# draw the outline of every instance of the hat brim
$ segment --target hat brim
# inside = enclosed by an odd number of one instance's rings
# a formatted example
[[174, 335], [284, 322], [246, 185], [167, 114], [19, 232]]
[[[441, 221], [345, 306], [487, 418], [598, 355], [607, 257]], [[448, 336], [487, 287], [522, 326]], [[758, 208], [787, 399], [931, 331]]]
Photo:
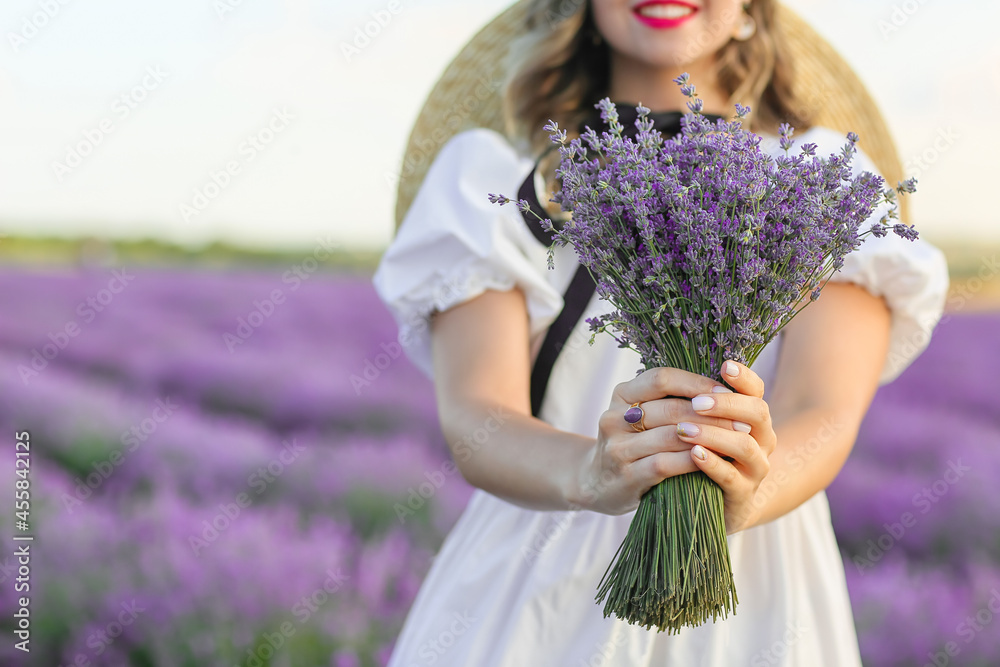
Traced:
[[[529, 0], [521, 0], [492, 20], [464, 46], [444, 71], [426, 99], [410, 134], [399, 174], [395, 212], [396, 229], [401, 224], [430, 166], [441, 147], [458, 132], [478, 127], [489, 128], [506, 135], [502, 106], [502, 89], [506, 74], [504, 67], [509, 46], [523, 30]], [[813, 29], [788, 7], [778, 3], [775, 10], [775, 34], [786, 45], [794, 70], [793, 89], [795, 96], [813, 118], [813, 123], [846, 133], [852, 131], [860, 136], [859, 146], [871, 159], [889, 184], [894, 185], [903, 178], [902, 166], [889, 130], [873, 99], [848, 63]], [[902, 218], [907, 219], [908, 201], [904, 197], [900, 201]]]

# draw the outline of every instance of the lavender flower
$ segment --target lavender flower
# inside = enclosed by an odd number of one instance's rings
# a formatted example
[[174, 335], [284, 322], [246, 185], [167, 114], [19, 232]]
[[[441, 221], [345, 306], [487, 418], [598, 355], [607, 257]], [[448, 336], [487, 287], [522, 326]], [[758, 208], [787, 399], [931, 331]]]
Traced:
[[912, 241], [918, 238], [918, 232], [913, 227], [900, 223], [893, 225], [893, 232], [901, 237]]
[[[749, 109], [738, 105], [735, 121], [710, 121], [699, 113], [703, 105], [686, 73], [675, 79], [691, 110], [681, 121], [681, 134], [669, 139], [652, 130], [646, 107], [638, 106], [635, 138], [625, 134], [614, 104], [606, 97], [596, 105], [609, 130], [599, 135], [592, 129], [572, 140], [551, 121], [546, 127], [559, 148], [561, 188], [552, 200], [572, 215], [572, 222], [553, 232], [553, 245], [570, 245], [595, 279], [598, 294], [615, 308], [611, 313], [587, 320], [594, 336], [603, 331], [639, 354], [645, 368], [672, 366], [719, 379], [719, 367], [729, 358], [751, 365], [765, 346], [802, 308], [819, 298], [823, 285], [868, 233], [882, 237], [890, 230], [904, 238], [916, 238], [913, 228], [896, 222], [896, 194], [913, 192], [913, 181], [886, 189], [881, 178], [867, 171], [854, 176], [852, 169], [858, 135], [851, 132], [839, 154], [817, 158], [815, 145], [808, 144], [793, 153], [792, 126], [779, 126], [779, 145], [785, 154], [774, 159], [760, 148], [761, 137], [741, 127]], [[696, 625], [733, 610], [736, 601], [726, 543], [721, 490], [703, 474], [668, 479], [644, 497], [615, 564], [599, 587], [598, 600], [608, 599], [604, 611], [641, 625], [677, 632], [684, 625]], [[678, 564], [692, 552], [716, 575], [685, 571]], [[886, 217], [861, 234], [858, 228], [883, 201], [890, 206]], [[689, 531], [671, 529], [662, 507], [694, 516], [683, 520]], [[706, 496], [697, 513], [689, 499]]]
[[[697, 112], [684, 115], [681, 134], [669, 140], [645, 127], [646, 108], [640, 105], [635, 139], [623, 135], [614, 104], [606, 98], [597, 105], [610, 130], [599, 136], [592, 130], [568, 142], [552, 123], [552, 141], [560, 145], [562, 187], [553, 200], [573, 217], [573, 224], [554, 231], [554, 245], [571, 244], [597, 279], [598, 293], [617, 308], [602, 322], [601, 331], [617, 330], [623, 343], [640, 354], [646, 368], [665, 364], [664, 351], [672, 350], [701, 359], [694, 370], [712, 376], [725, 358], [751, 362], [769, 340], [809, 301], [868, 233], [882, 237], [890, 230], [903, 238], [916, 239], [916, 229], [886, 219], [862, 233], [858, 229], [880, 202], [891, 204], [889, 218], [895, 217], [895, 188], [882, 189], [882, 178], [867, 172], [852, 176], [851, 167], [857, 135], [851, 132], [841, 153], [823, 158], [815, 155], [816, 145], [805, 144], [794, 154], [791, 125], [779, 126], [780, 144], [786, 155], [774, 159], [759, 147], [760, 136], [742, 128], [740, 120], [711, 122]], [[696, 101], [694, 88], [683, 75], [677, 79], [683, 93]], [[912, 180], [898, 187], [899, 193], [912, 191]], [[666, 321], [670, 327], [651, 326]]]

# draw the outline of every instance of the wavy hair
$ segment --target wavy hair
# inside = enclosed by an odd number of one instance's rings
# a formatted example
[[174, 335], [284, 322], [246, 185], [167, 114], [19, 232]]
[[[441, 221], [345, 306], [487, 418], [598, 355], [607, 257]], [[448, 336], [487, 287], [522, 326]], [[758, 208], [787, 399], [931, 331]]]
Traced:
[[[509, 75], [503, 94], [503, 111], [508, 134], [523, 151], [535, 156], [541, 156], [551, 144], [542, 126], [551, 118], [571, 135], [598, 101], [608, 95], [610, 80], [610, 52], [607, 43], [600, 39], [593, 17], [590, 0], [532, 0], [527, 6], [524, 35], [509, 49], [514, 56], [508, 67]], [[797, 130], [807, 129], [811, 123], [813, 111], [794, 96], [792, 85], [793, 68], [780, 37], [775, 30], [775, 0], [752, 0], [743, 6], [756, 23], [757, 31], [746, 41], [731, 40], [717, 52], [716, 61], [720, 86], [729, 94], [731, 107], [736, 102], [752, 107], [749, 126], [753, 131], [775, 133], [781, 122], [791, 123]], [[547, 183], [551, 183], [557, 159], [550, 157], [539, 167]]]

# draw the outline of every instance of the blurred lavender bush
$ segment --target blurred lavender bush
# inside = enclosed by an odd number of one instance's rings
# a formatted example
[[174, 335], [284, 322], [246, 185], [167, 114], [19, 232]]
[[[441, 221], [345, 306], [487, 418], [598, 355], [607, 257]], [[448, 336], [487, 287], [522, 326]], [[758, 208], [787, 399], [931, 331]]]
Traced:
[[[281, 271], [129, 270], [136, 277], [108, 300], [109, 271], [97, 270], [0, 272], [0, 434], [32, 433], [32, 652], [29, 660], [5, 641], [0, 647], [0, 665], [321, 665], [363, 667], [383, 664], [434, 552], [470, 497], [471, 488], [447, 466], [448, 452], [437, 424], [432, 387], [395, 346], [396, 326], [379, 304], [367, 278], [318, 273], [296, 283], [282, 281]], [[866, 663], [881, 666], [929, 664], [938, 652], [955, 665], [995, 665], [1000, 658], [1000, 606], [1000, 500], [992, 481], [1000, 477], [1000, 397], [990, 382], [999, 370], [1000, 315], [954, 316], [939, 328], [928, 352], [895, 383], [881, 389], [844, 472], [829, 491]], [[12, 637], [14, 558], [10, 539], [3, 539], [0, 558], [0, 627]], [[13, 444], [0, 459], [0, 475], [13, 480]], [[12, 512], [0, 512], [0, 531], [14, 533]], [[59, 336], [72, 321], [77, 335]]]

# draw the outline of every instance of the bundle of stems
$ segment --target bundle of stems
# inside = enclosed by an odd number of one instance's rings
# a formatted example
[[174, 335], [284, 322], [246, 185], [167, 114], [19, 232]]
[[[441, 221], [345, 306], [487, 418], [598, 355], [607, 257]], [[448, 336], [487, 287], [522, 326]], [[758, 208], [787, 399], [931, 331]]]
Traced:
[[597, 601], [605, 600], [604, 616], [615, 615], [637, 625], [678, 633], [683, 626], [694, 626], [733, 612], [738, 601], [726, 537], [722, 489], [700, 470], [670, 478], [651, 488], [643, 497], [627, 534], [599, 586]]
[[[643, 496], [627, 533], [599, 584], [596, 600], [604, 603], [604, 616], [614, 615], [636, 625], [676, 634], [685, 626], [696, 626], [734, 613], [738, 601], [727, 540], [722, 489], [702, 471], [697, 471], [668, 478], [654, 486]], [[645, 368], [672, 367], [703, 375], [724, 383], [717, 370], [710, 367], [710, 360], [691, 353], [685, 342], [693, 339], [674, 329], [657, 326], [658, 317], [652, 313], [647, 331], [657, 331], [661, 353], [645, 363]], [[764, 347], [758, 344], [740, 357], [750, 366]]]

